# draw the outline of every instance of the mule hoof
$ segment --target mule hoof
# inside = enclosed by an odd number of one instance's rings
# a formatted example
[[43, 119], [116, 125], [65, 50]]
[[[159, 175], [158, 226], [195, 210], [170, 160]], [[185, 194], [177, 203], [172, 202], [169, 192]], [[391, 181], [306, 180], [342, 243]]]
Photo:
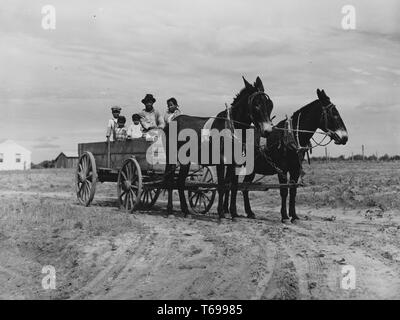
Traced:
[[292, 217], [291, 222], [292, 223], [296, 223], [296, 221], [300, 220], [299, 217]]
[[288, 224], [290, 222], [289, 218], [285, 218], [280, 221], [284, 224]]
[[232, 218], [236, 218], [240, 216], [235, 212], [232, 212], [230, 213]]
[[247, 212], [247, 218], [251, 219], [255, 219], [256, 218], [254, 213], [253, 212], [249, 212], [248, 214]]

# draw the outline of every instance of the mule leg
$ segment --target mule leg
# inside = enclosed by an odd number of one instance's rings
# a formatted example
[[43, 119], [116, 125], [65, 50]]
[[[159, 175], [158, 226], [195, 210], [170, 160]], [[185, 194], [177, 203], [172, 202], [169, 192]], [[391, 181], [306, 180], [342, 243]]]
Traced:
[[[229, 201], [230, 191], [228, 188], [224, 193], [224, 197], [223, 206], [224, 214], [227, 213], [229, 213]], [[231, 173], [228, 166], [228, 169], [226, 170], [225, 179], [225, 184], [229, 184], [232, 183], [231, 174]]]
[[235, 167], [232, 167], [231, 180], [231, 186], [230, 193], [231, 197], [230, 202], [230, 212], [232, 220], [234, 220], [237, 216], [238, 218], [237, 209], [237, 202], [236, 204], [237, 198], [238, 181], [238, 177], [235, 173]]
[[174, 175], [176, 167], [176, 165], [172, 164], [167, 164], [166, 166], [165, 173], [165, 177], [164, 179], [168, 194], [167, 214], [168, 215], [169, 215], [173, 213], [173, 191]]
[[[295, 203], [296, 201], [297, 187], [295, 188], [290, 188], [289, 195], [289, 215], [291, 218], [291, 222], [295, 222], [294, 221], [299, 219], [299, 218], [296, 213]], [[292, 173], [291, 171], [290, 175], [290, 179], [291, 183], [297, 183], [300, 175], [300, 172], [296, 172]]]
[[181, 210], [183, 213], [185, 217], [186, 217], [189, 212], [190, 214], [188, 207], [186, 199], [185, 190], [185, 184], [190, 168], [190, 164], [186, 164], [188, 165], [181, 165], [180, 167], [178, 179], [177, 185], [178, 183], [178, 190], [180, 202]]
[[224, 212], [223, 203], [225, 191], [224, 189], [225, 183], [225, 173], [224, 166], [222, 165], [217, 165], [217, 173], [218, 185], [217, 189], [218, 193], [218, 206], [217, 210], [219, 218], [220, 219], [224, 218], [225, 217]]
[[[248, 219], [249, 218], [255, 219], [255, 215], [252, 211], [249, 199], [249, 191], [247, 190], [243, 190], [242, 192], [243, 194], [245, 211], [247, 215]], [[253, 180], [255, 176], [255, 173], [251, 173], [253, 174], [248, 175], [244, 178], [243, 183], [251, 183]]]
[[[288, 192], [287, 188], [282, 187], [280, 188], [281, 202], [281, 212], [282, 222], [289, 220], [289, 216], [287, 214], [287, 209], [286, 204], [287, 200]], [[286, 184], [287, 182], [287, 176], [285, 172], [284, 175], [278, 175], [280, 184]]]

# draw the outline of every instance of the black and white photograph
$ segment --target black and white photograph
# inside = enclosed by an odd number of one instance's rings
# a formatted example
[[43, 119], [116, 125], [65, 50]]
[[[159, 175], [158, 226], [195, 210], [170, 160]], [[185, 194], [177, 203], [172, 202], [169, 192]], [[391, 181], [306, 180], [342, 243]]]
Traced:
[[238, 317], [250, 313], [249, 300], [361, 300], [400, 300], [400, 2], [371, 0], [146, 0], [68, 0], [1, 0], [0, 9], [0, 106], [3, 119], [0, 125], [0, 300], [151, 300], [147, 307], [152, 317], [189, 318], [208, 316]]

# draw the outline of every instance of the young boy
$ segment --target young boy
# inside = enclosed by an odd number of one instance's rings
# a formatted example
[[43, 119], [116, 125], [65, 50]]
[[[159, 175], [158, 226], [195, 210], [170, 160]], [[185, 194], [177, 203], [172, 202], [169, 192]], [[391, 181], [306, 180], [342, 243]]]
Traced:
[[126, 120], [127, 119], [123, 116], [119, 116], [117, 120], [117, 126], [115, 129], [115, 141], [125, 141], [127, 137], [127, 130], [125, 126]]
[[143, 135], [143, 131], [142, 133], [143, 128], [140, 122], [140, 115], [136, 113], [137, 114], [133, 114], [132, 117], [133, 124], [129, 126], [129, 127], [127, 130], [127, 138], [130, 139], [141, 138]]
[[108, 121], [106, 136], [108, 142], [112, 136], [113, 141], [115, 141], [115, 130], [117, 126], [117, 120], [120, 115], [121, 109], [121, 108], [117, 106], [112, 106], [111, 109], [113, 117], [113, 118]]

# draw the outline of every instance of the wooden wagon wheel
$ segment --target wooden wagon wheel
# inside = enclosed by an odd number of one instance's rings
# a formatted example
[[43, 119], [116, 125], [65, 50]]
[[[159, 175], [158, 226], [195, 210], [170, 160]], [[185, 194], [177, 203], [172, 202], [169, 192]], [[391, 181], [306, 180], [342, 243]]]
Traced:
[[143, 191], [140, 197], [141, 207], [145, 209], [149, 209], [153, 207], [157, 200], [162, 190], [163, 189], [156, 188], [158, 189], [148, 188], [150, 189], [144, 188], [143, 187]]
[[84, 152], [80, 157], [78, 163], [75, 177], [77, 198], [80, 203], [86, 206], [89, 206], [94, 197], [96, 186], [97, 178], [97, 172], [95, 160], [93, 154], [90, 152]]
[[[196, 213], [205, 214], [209, 211], [213, 204], [216, 194], [216, 188], [199, 188], [196, 190], [189, 190], [188, 193], [189, 202], [190, 206]], [[193, 182], [206, 183], [212, 183], [216, 182], [215, 175], [211, 169], [212, 168], [206, 167], [202, 167], [197, 171], [190, 176], [189, 181]]]
[[117, 184], [118, 198], [121, 208], [123, 208], [128, 211], [132, 211], [138, 208], [140, 204], [140, 196], [142, 192], [142, 175], [141, 170], [139, 164], [135, 158], [132, 158], [125, 160], [118, 174], [118, 180]]

